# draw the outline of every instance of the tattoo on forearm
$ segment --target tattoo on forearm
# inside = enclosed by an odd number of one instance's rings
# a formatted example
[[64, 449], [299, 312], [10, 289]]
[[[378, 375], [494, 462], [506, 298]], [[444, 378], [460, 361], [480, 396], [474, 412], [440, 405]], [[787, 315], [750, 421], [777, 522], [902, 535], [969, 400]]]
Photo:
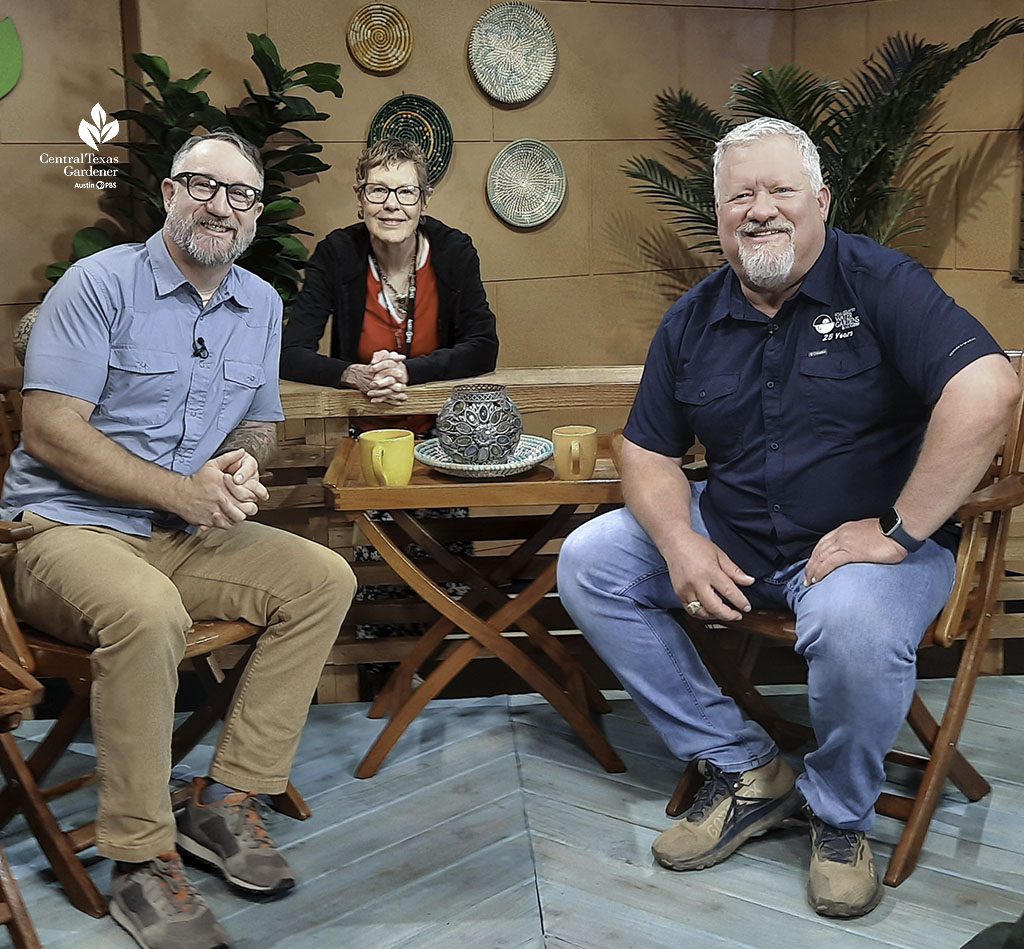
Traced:
[[239, 448], [245, 449], [255, 458], [261, 469], [267, 465], [275, 453], [277, 446], [276, 426], [272, 423], [253, 421], [242, 421], [227, 437], [217, 451], [218, 455]]

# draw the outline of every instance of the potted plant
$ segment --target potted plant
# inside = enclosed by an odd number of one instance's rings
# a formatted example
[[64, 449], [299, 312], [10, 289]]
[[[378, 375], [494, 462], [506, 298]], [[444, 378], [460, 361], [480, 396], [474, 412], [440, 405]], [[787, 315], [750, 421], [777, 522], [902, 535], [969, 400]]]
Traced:
[[795, 64], [746, 71], [733, 84], [725, 115], [715, 111], [684, 90], [667, 91], [657, 96], [655, 110], [660, 128], [666, 133], [677, 172], [656, 157], [634, 156], [621, 170], [637, 182], [633, 188], [668, 212], [679, 233], [693, 239], [692, 250], [721, 255], [714, 204], [712, 159], [715, 143], [733, 126], [763, 115], [782, 118], [804, 129], [818, 147], [832, 199], [828, 223], [849, 232], [864, 233], [889, 246], [923, 227], [920, 189], [910, 182], [910, 170], [919, 183], [928, 172], [927, 150], [934, 142], [935, 102], [940, 92], [954, 77], [1004, 39], [1024, 31], [1024, 18], [995, 19], [954, 48], [904, 35], [890, 36], [846, 83], [835, 81]]

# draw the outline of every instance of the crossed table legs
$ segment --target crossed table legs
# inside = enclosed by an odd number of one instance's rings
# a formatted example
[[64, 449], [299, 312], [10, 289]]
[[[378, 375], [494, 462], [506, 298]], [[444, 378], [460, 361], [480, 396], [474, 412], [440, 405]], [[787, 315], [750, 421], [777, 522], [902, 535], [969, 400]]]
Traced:
[[[369, 712], [372, 717], [381, 717], [391, 710], [391, 718], [358, 767], [356, 777], [372, 777], [404, 731], [432, 698], [436, 697], [469, 662], [487, 648], [548, 701], [565, 718], [608, 772], [624, 772], [625, 766], [591, 716], [609, 711], [609, 706], [588, 675], [530, 610], [555, 586], [556, 561], [552, 561], [514, 598], [499, 588], [513, 579], [547, 541], [560, 535], [579, 505], [560, 505], [541, 527], [486, 576], [466, 559], [450, 552], [408, 510], [391, 511], [396, 531], [369, 517], [364, 511], [349, 514], [394, 571], [441, 615], [401, 662]], [[457, 600], [448, 594], [407, 556], [396, 533], [419, 546], [454, 578], [469, 585], [471, 591]], [[412, 689], [413, 675], [456, 627], [470, 636], [445, 657], [417, 688]], [[503, 632], [514, 624], [524, 631], [530, 644], [540, 649], [556, 668], [561, 684]], [[476, 613], [482, 606], [495, 609], [486, 619]]]

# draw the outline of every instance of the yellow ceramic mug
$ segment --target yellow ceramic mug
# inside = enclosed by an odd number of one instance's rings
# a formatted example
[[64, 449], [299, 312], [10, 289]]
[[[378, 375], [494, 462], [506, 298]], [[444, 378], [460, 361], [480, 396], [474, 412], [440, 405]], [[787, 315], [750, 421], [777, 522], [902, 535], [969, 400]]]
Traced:
[[584, 425], [569, 425], [556, 428], [552, 431], [555, 466], [558, 477], [563, 480], [585, 480], [591, 478], [595, 468], [597, 452], [597, 432], [595, 427]]
[[364, 481], [368, 485], [384, 485], [391, 486], [408, 484], [410, 480], [414, 461], [414, 435], [410, 430], [396, 429], [382, 429], [363, 433], [359, 436], [360, 458]]

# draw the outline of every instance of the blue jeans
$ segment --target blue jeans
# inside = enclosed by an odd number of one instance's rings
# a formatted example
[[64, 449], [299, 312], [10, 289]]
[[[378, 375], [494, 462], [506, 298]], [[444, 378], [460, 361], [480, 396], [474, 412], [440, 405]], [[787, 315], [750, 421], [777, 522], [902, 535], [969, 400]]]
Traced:
[[[819, 818], [842, 829], [870, 830], [874, 822], [873, 806], [884, 781], [883, 760], [897, 736], [915, 690], [917, 645], [951, 591], [955, 568], [954, 556], [931, 539], [897, 565], [854, 563], [839, 567], [812, 587], [803, 585], [803, 560], [758, 580], [744, 591], [754, 608], [789, 608], [796, 614], [796, 651], [807, 661], [810, 716], [819, 747], [804, 757], [805, 772], [797, 779], [800, 791]], [[742, 772], [768, 763], [779, 751], [762, 727], [744, 718], [735, 702], [721, 693], [685, 632], [667, 611], [682, 608], [660, 552], [627, 509], [621, 509], [587, 522], [566, 539], [559, 558], [558, 587], [562, 601], [583, 633], [662, 737], [671, 752], [683, 760], [706, 759], [727, 772]], [[697, 502], [702, 485], [695, 485], [691, 514], [693, 529], [707, 536]]]

